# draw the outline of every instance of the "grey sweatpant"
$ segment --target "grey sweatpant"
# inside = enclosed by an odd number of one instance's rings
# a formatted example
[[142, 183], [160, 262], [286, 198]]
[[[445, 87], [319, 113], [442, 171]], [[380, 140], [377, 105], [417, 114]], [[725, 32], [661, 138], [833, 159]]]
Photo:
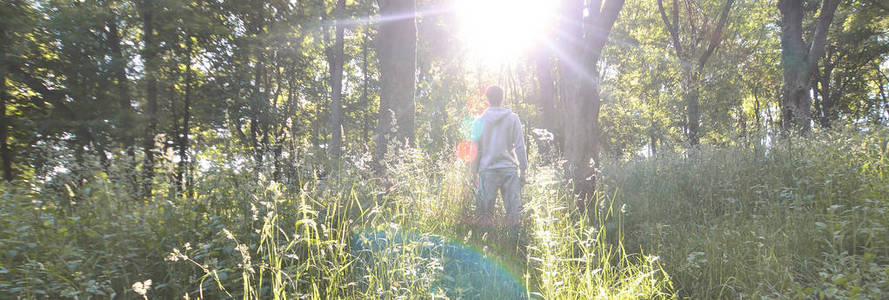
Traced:
[[479, 174], [477, 192], [477, 214], [479, 218], [479, 222], [483, 224], [493, 224], [494, 204], [499, 190], [502, 196], [507, 218], [507, 227], [514, 227], [518, 225], [522, 208], [521, 187], [520, 179], [516, 168], [499, 168], [480, 171]]

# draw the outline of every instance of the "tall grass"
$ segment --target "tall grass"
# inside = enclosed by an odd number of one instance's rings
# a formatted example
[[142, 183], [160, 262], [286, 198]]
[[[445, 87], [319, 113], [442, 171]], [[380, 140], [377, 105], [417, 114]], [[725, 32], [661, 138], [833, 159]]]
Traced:
[[869, 133], [828, 133], [773, 142], [771, 147], [702, 148], [685, 154], [669, 154], [628, 162], [605, 162], [595, 212], [588, 220], [572, 216], [570, 194], [558, 171], [534, 164], [530, 184], [525, 187], [524, 237], [517, 242], [500, 236], [501, 230], [481, 231], [465, 221], [473, 212], [474, 199], [465, 166], [450, 159], [437, 159], [417, 151], [400, 152], [399, 160], [390, 162], [386, 178], [376, 178], [360, 164], [306, 159], [287, 177], [255, 167], [233, 168], [221, 163], [196, 177], [196, 198], [161, 196], [148, 202], [134, 201], [97, 166], [81, 166], [83, 179], [60, 176], [49, 182], [32, 181], [2, 186], [0, 225], [0, 294], [27, 298], [146, 298], [333, 299], [457, 298], [638, 299], [687, 297], [697, 299], [738, 298], [885, 298], [889, 289], [889, 242], [887, 236], [889, 181], [886, 132]]
[[457, 161], [432, 159], [416, 151], [404, 151], [389, 167], [386, 179], [374, 178], [358, 164], [304, 162], [297, 177], [282, 183], [271, 179], [270, 172], [212, 168], [197, 180], [198, 198], [165, 197], [148, 202], [122, 200], [120, 188], [100, 174], [82, 185], [37, 183], [4, 186], [2, 246], [5, 250], [0, 271], [0, 291], [30, 299], [46, 295], [53, 297], [198, 298], [280, 299], [291, 298], [326, 299], [403, 298], [547, 298], [669, 295], [669, 280], [652, 257], [627, 254], [619, 244], [611, 244], [602, 233], [591, 232], [585, 222], [567, 218], [565, 193], [552, 177], [526, 187], [528, 240], [520, 246], [503, 242], [496, 231], [483, 235], [464, 222], [471, 214], [474, 200], [465, 167]]
[[[533, 237], [528, 257], [529, 261], [527, 274], [532, 275], [537, 281], [537, 295], [547, 299], [650, 299], [673, 298], [670, 278], [660, 265], [659, 257], [642, 253], [632, 254], [624, 248], [621, 229], [623, 209], [614, 207], [614, 198], [600, 195], [595, 202], [596, 213], [589, 219], [576, 219], [571, 217], [567, 204], [569, 199], [567, 191], [559, 187], [560, 183], [551, 169], [538, 173], [535, 184], [525, 191], [530, 192], [529, 215], [529, 224]], [[607, 238], [610, 230], [615, 238]]]
[[611, 164], [603, 169], [607, 190], [620, 192], [617, 202], [627, 206], [628, 212], [624, 222], [627, 245], [661, 255], [665, 270], [673, 277], [680, 295], [703, 299], [776, 297], [780, 298], [879, 299], [889, 297], [889, 238], [886, 225], [889, 221], [889, 154], [887, 150], [887, 131], [873, 133], [828, 132], [776, 141], [772, 147], [752, 147], [704, 148], [686, 154], [664, 154], [645, 160]]

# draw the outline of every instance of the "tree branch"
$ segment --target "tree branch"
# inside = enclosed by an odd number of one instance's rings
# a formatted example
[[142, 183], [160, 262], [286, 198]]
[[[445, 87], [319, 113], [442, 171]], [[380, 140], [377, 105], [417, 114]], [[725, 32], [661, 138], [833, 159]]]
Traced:
[[840, 0], [823, 0], [818, 20], [812, 42], [807, 57], [807, 67], [809, 71], [816, 67], [817, 61], [824, 55], [826, 40], [829, 28]]
[[657, 0], [658, 8], [661, 15], [662, 19], [666, 26], [668, 31], [671, 35], [672, 42], [678, 58], [681, 60], [682, 58], [682, 53], [677, 30], [678, 24], [678, 11], [675, 6], [676, 6], [676, 1], [674, 0], [674, 11], [673, 9], [674, 22], [671, 24], [666, 14], [663, 4], [663, 0]]
[[597, 60], [605, 44], [612, 29], [625, 2], [625, 0], [608, 0], [604, 5], [599, 15], [598, 21], [593, 29], [597, 36], [591, 40], [590, 50], [593, 57]]
[[717, 25], [711, 34], [711, 38], [708, 44], [708, 48], [704, 54], [700, 58], [698, 64], [698, 70], [703, 69], [703, 67], [716, 49], [722, 41], [722, 32], [728, 16], [734, 1], [735, 0], [728, 0], [722, 10], [720, 14], [719, 19]]

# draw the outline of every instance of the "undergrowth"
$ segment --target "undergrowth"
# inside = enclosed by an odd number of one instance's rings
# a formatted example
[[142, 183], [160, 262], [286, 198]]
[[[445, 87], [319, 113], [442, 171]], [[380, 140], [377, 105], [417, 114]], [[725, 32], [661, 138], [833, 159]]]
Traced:
[[619, 193], [617, 201], [628, 208], [623, 220], [627, 247], [660, 254], [665, 271], [672, 275], [679, 295], [698, 299], [743, 298], [884, 299], [889, 297], [889, 154], [889, 133], [884, 129], [870, 134], [851, 132], [827, 132], [772, 141], [772, 147], [703, 148], [684, 154], [663, 154], [644, 160], [610, 164], [602, 170], [608, 189]]
[[582, 218], [572, 210], [570, 194], [556, 167], [533, 164], [530, 183], [524, 187], [524, 236], [516, 243], [500, 236], [500, 230], [479, 231], [469, 222], [474, 202], [465, 165], [447, 157], [406, 150], [388, 165], [386, 178], [377, 177], [361, 163], [330, 163], [309, 156], [285, 176], [257, 166], [234, 168], [223, 162], [203, 170], [195, 180], [195, 197], [160, 195], [149, 201], [134, 200], [116, 180], [96, 164], [79, 166], [80, 174], [62, 174], [50, 180], [29, 180], [3, 185], [0, 219], [0, 294], [23, 298], [154, 298], [331, 299], [458, 298], [635, 299], [687, 297], [697, 299], [738, 298], [885, 298], [889, 289], [889, 240], [886, 230], [889, 188], [887, 138], [882, 134], [824, 133], [808, 137], [769, 141], [772, 146], [707, 148], [631, 161], [604, 163], [594, 213]]

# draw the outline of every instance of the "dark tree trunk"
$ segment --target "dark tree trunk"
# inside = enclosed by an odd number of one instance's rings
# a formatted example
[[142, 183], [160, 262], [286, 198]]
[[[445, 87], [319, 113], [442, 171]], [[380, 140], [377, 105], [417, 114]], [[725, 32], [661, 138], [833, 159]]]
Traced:
[[266, 149], [264, 139], [267, 120], [266, 109], [267, 102], [265, 80], [264, 76], [266, 72], [265, 61], [265, 44], [261, 36], [265, 33], [264, 24], [264, 1], [254, 6], [256, 10], [253, 19], [250, 23], [249, 31], [252, 37], [251, 43], [248, 47], [248, 52], [247, 57], [253, 56], [253, 58], [256, 62], [253, 71], [253, 84], [251, 93], [249, 109], [250, 117], [250, 141], [255, 161], [260, 168], [262, 167]]
[[[253, 150], [255, 162], [262, 167], [263, 159], [263, 154], [265, 150], [261, 142], [262, 130], [264, 119], [264, 112], [263, 105], [266, 100], [263, 96], [262, 81], [263, 83], [263, 75], [265, 71], [264, 60], [261, 50], [256, 52], [256, 65], [254, 69], [254, 84], [250, 103], [250, 140]], [[256, 47], [259, 49], [262, 47]]]
[[754, 100], [754, 107], [755, 129], [757, 133], [760, 132], [761, 128], [760, 104], [759, 102], [758, 95], [758, 89], [755, 87], [753, 87], [753, 91], [752, 95]]
[[186, 35], [186, 66], [184, 98], [182, 122], [182, 125], [177, 138], [179, 161], [177, 169], [177, 181], [179, 193], [187, 197], [193, 196], [189, 192], [191, 189], [190, 180], [188, 174], [188, 168], [190, 160], [188, 154], [189, 144], [191, 108], [192, 86], [192, 57], [193, 43], [190, 37]]
[[0, 158], [2, 161], [3, 179], [10, 183], [14, 179], [13, 166], [13, 154], [9, 145], [9, 118], [6, 113], [9, 100], [6, 84], [5, 66], [0, 65]]
[[783, 84], [782, 91], [782, 126], [784, 130], [793, 129], [804, 132], [809, 130], [812, 118], [811, 109], [812, 104], [808, 94], [812, 77], [818, 61], [824, 54], [827, 33], [840, 0], [822, 0], [819, 15], [814, 34], [809, 45], [804, 44], [802, 23], [804, 15], [802, 0], [780, 0], [778, 6], [781, 16], [781, 35]]
[[542, 110], [543, 127], [553, 134], [556, 140], [563, 135], [557, 131], [559, 118], [557, 115], [555, 104], [556, 89], [552, 73], [553, 69], [553, 64], [551, 52], [545, 49], [540, 49], [536, 59], [536, 67], [537, 81], [539, 86], [540, 98], [540, 106]]
[[335, 22], [335, 35], [333, 45], [327, 49], [328, 62], [330, 74], [331, 102], [331, 114], [330, 118], [331, 134], [331, 140], [330, 147], [331, 153], [334, 158], [340, 158], [342, 154], [343, 137], [342, 124], [343, 115], [342, 106], [342, 87], [343, 75], [344, 53], [344, 20], [345, 0], [337, 0], [336, 7], [334, 12]]
[[[6, 57], [6, 52], [5, 45], [0, 45], [0, 159], [2, 159], [3, 180], [10, 182], [14, 179], [13, 166], [13, 154], [9, 145], [9, 131], [10, 122], [6, 113], [9, 100], [6, 83], [8, 69], [5, 63]], [[0, 40], [7, 41], [6, 28], [0, 27]]]
[[833, 121], [837, 119], [836, 110], [836, 95], [834, 94], [830, 79], [833, 74], [833, 66], [824, 66], [823, 72], [814, 69], [815, 77], [815, 83], [812, 85], [816, 92], [813, 96], [820, 97], [818, 108], [820, 113], [820, 125], [825, 128], [831, 128]]
[[700, 128], [700, 77], [696, 74], [691, 78], [690, 78], [686, 86], [686, 90], [684, 95], [686, 110], [686, 123], [687, 137], [690, 144], [694, 146], [699, 144], [701, 135]]
[[380, 12], [384, 20], [380, 25], [379, 38], [377, 45], [380, 63], [381, 86], [379, 120], [377, 135], [376, 159], [379, 163], [384, 158], [392, 129], [393, 117], [396, 128], [394, 137], [399, 145], [413, 146], [415, 133], [414, 121], [415, 115], [415, 106], [417, 29], [415, 19], [416, 0], [379, 0]]
[[[566, 116], [564, 153], [567, 161], [568, 176], [573, 182], [575, 194], [580, 195], [576, 206], [587, 215], [593, 211], [588, 203], [594, 193], [596, 181], [594, 170], [598, 164], [599, 146], [598, 120], [600, 108], [600, 93], [598, 62], [610, 32], [624, 4], [624, 0], [609, 0], [602, 5], [602, 1], [592, 1], [587, 9], [591, 13], [583, 22], [584, 1], [576, 0], [563, 4], [562, 32], [568, 36], [561, 44], [564, 56], [560, 57], [561, 87]], [[583, 41], [579, 46], [576, 41]]]
[[572, 181], [575, 194], [579, 195], [576, 205], [582, 212], [587, 199], [593, 194], [594, 182], [592, 177], [591, 154], [587, 149], [587, 145], [591, 144], [593, 132], [584, 130], [584, 126], [591, 116], [585, 114], [578, 110], [582, 103], [588, 100], [581, 92], [580, 83], [586, 80], [595, 80], [594, 75], [590, 74], [590, 67], [586, 65], [587, 61], [583, 57], [583, 44], [577, 42], [583, 39], [582, 23], [584, 2], [579, 0], [569, 0], [562, 3], [562, 14], [560, 18], [560, 30], [564, 35], [558, 44], [563, 54], [559, 58], [560, 86], [562, 101], [564, 105], [565, 121], [564, 127], [565, 143], [562, 147], [567, 165], [568, 178]]
[[152, 189], [154, 174], [154, 159], [155, 135], [157, 123], [156, 115], [158, 106], [157, 101], [157, 81], [158, 65], [157, 58], [158, 46], [155, 40], [154, 29], [154, 1], [148, 0], [142, 0], [140, 7], [143, 24], [143, 38], [144, 46], [142, 55], [145, 63], [144, 72], [145, 70], [146, 92], [146, 106], [145, 111], [147, 122], [144, 133], [143, 140], [144, 161], [143, 162], [142, 195], [144, 199], [150, 199], [152, 195]]
[[[885, 110], [885, 112], [889, 117], [889, 91], [886, 90], [886, 85], [889, 85], [889, 77], [884, 74], [879, 70], [879, 66], [874, 66], [877, 68], [878, 78], [879, 94], [882, 100], [882, 105]], [[877, 112], [878, 116], [882, 114], [882, 113], [878, 107]], [[882, 118], [878, 117], [876, 118], [879, 120]], [[886, 82], [884, 85], [884, 78]]]
[[[135, 131], [134, 116], [130, 93], [129, 80], [126, 73], [127, 59], [124, 55], [121, 43], [118, 16], [112, 11], [110, 11], [111, 17], [108, 22], [109, 43], [112, 58], [111, 69], [116, 82], [119, 110], [119, 122], [118, 127], [122, 147], [127, 155], [127, 159], [125, 163], [127, 167], [124, 171], [126, 185], [133, 195], [137, 194], [139, 189], [137, 173], [135, 169], [136, 165], [135, 140], [134, 129]], [[109, 1], [110, 5], [115, 1]]]

